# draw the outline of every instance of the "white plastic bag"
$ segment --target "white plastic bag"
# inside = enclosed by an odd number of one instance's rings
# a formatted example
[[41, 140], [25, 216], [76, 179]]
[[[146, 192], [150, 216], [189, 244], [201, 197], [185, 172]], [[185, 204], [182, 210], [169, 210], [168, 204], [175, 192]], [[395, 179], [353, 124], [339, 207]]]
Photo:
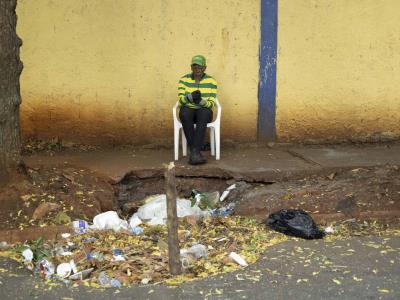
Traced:
[[128, 225], [127, 221], [120, 219], [116, 211], [108, 211], [106, 212], [105, 212], [95, 216], [93, 220], [93, 228], [96, 229], [103, 230], [107, 229], [111, 229], [117, 232], [121, 229], [127, 229]]
[[187, 249], [181, 249], [180, 251], [180, 255], [183, 256], [188, 255], [192, 255], [197, 259], [201, 258], [202, 257], [208, 258], [208, 256], [207, 247], [201, 244], [196, 244], [191, 247]]
[[[150, 221], [147, 225], [166, 224], [167, 215], [166, 198], [166, 194], [161, 194], [150, 197], [146, 204], [140, 207], [137, 212], [131, 217], [130, 222], [134, 224], [135, 220], [139, 219], [142, 220]], [[191, 216], [189, 215], [199, 216], [210, 215], [209, 211], [202, 211], [197, 205], [191, 206], [191, 201], [184, 199], [177, 199], [177, 216], [180, 217]]]
[[129, 223], [129, 227], [132, 229], [140, 225], [141, 223], [142, 225], [142, 220], [138, 217], [136, 213], [130, 218]]

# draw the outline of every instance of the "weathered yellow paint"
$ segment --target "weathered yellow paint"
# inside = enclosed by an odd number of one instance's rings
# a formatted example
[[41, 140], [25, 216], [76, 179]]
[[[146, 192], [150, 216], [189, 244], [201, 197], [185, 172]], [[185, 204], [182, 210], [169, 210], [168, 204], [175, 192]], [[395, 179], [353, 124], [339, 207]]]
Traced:
[[21, 77], [21, 90], [23, 102], [21, 110], [22, 128], [25, 137], [34, 137], [43, 139], [55, 137], [75, 142], [96, 143], [172, 143], [172, 107], [177, 99], [177, 83], [180, 77], [190, 71], [190, 60], [193, 55], [202, 54], [207, 57], [209, 74], [213, 75], [219, 83], [219, 98], [223, 107], [222, 132], [224, 138], [234, 138], [238, 140], [254, 140], [256, 136], [258, 67], [259, 27], [259, 0], [249, 0], [198, 1], [192, 0], [57, 0], [19, 0], [17, 9], [18, 19], [17, 31], [23, 42], [21, 57], [25, 67]]
[[383, 137], [400, 137], [400, 61], [400, 0], [359, 0], [355, 1], [343, 0], [327, 1], [297, 0], [295, 1], [279, 1], [277, 85], [277, 135], [281, 141], [334, 141], [350, 139], [367, 139]]

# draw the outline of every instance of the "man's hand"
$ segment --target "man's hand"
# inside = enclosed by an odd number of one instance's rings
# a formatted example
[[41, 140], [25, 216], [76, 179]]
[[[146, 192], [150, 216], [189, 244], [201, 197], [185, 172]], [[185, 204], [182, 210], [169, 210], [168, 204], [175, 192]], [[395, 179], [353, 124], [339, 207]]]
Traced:
[[193, 98], [191, 93], [190, 93], [186, 95], [185, 98], [188, 102], [193, 103]]
[[195, 104], [199, 104], [202, 99], [201, 98], [201, 92], [198, 90], [195, 91], [191, 93], [193, 101]]

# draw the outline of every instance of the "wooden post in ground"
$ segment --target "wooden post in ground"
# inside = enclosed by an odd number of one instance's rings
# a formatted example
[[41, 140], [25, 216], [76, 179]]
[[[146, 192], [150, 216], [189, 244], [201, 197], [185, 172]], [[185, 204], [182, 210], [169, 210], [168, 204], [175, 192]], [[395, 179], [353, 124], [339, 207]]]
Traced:
[[173, 162], [170, 162], [165, 172], [166, 191], [167, 205], [167, 215], [168, 237], [168, 244], [169, 266], [170, 273], [173, 275], [181, 274], [180, 249], [179, 247], [178, 228], [177, 205], [177, 196], [175, 174], [175, 167]]

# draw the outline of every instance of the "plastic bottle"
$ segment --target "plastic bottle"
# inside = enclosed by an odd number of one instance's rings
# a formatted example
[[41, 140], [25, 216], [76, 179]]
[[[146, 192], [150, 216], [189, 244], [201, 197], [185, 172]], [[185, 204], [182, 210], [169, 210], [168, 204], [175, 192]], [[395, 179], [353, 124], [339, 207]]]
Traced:
[[120, 288], [122, 285], [120, 281], [116, 279], [111, 279], [110, 281], [110, 285], [115, 288]]
[[230, 202], [227, 206], [216, 209], [212, 211], [212, 215], [215, 216], [227, 216], [231, 214], [234, 210], [235, 206], [235, 204], [233, 201], [231, 204]]
[[133, 234], [138, 235], [142, 234], [144, 231], [145, 230], [141, 227], [137, 226], [137, 227], [132, 228], [131, 231]]
[[98, 280], [100, 284], [100, 285], [105, 286], [109, 286], [119, 288], [123, 285], [121, 283], [119, 280], [110, 278], [104, 271], [102, 273], [101, 271], [98, 277]]
[[76, 220], [72, 222], [72, 225], [74, 229], [75, 233], [81, 234], [86, 232], [88, 229], [88, 223], [86, 221], [82, 220]]
[[111, 285], [111, 280], [108, 276], [103, 270], [102, 273], [101, 271], [98, 277], [98, 280], [100, 284], [100, 285], [104, 286], [108, 286]]
[[39, 263], [39, 269], [40, 275], [44, 278], [48, 278], [52, 276], [55, 272], [55, 268], [54, 264], [46, 259], [42, 259]]

